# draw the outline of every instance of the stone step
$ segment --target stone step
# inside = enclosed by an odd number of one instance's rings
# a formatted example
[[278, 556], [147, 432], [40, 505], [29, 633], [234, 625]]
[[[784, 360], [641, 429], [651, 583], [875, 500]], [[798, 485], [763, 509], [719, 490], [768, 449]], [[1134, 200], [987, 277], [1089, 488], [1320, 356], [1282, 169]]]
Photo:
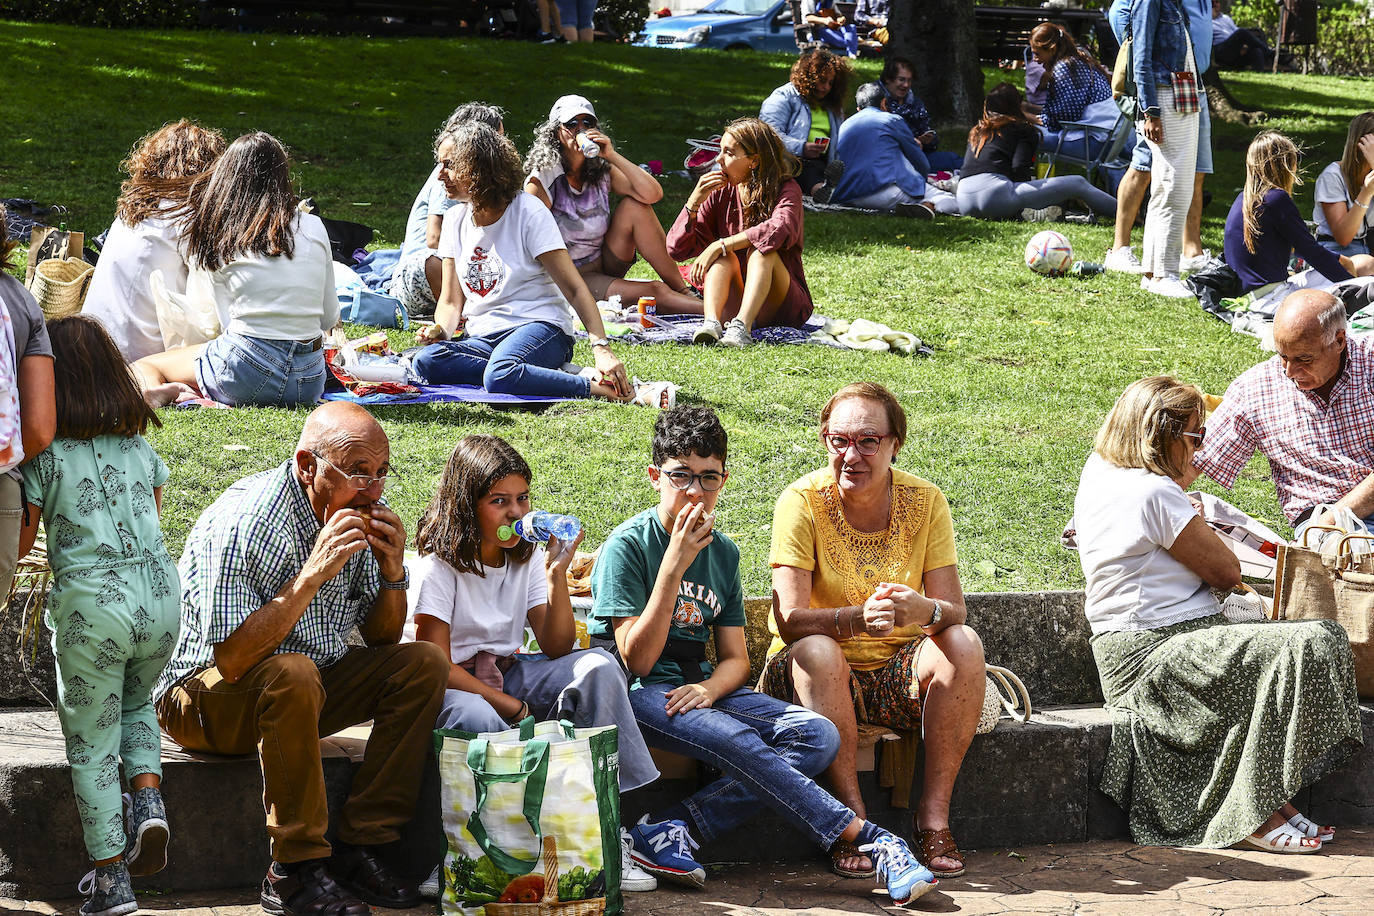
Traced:
[[[1125, 837], [1123, 813], [1097, 789], [1110, 735], [1110, 720], [1102, 707], [1076, 706], [1042, 710], [1026, 725], [1004, 721], [991, 734], [975, 738], [957, 783], [953, 804], [953, 833], [965, 848], [1011, 847]], [[30, 709], [0, 711], [0, 897], [68, 897], [87, 867], [59, 723], [51, 711]], [[260, 881], [269, 857], [263, 821], [261, 773], [255, 758], [189, 754], [164, 737], [164, 788], [173, 830], [169, 867], [164, 873], [137, 882], [140, 887], [185, 891], [252, 886]], [[1361, 708], [1367, 745], [1343, 767], [1305, 792], [1297, 803], [1317, 821], [1345, 826], [1374, 823], [1374, 705]], [[805, 837], [765, 809], [755, 821], [703, 849], [703, 859], [710, 862], [788, 861], [818, 855]], [[429, 872], [442, 850], [437, 767], [428, 768], [416, 817], [387, 854], [399, 869], [418, 878]], [[321, 741], [331, 811], [339, 810], [362, 755], [367, 729], [355, 729]], [[624, 822], [679, 800], [711, 775], [702, 773], [664, 780], [623, 797]], [[892, 807], [874, 772], [861, 773], [861, 787], [873, 821], [903, 834], [910, 832], [910, 812]]]

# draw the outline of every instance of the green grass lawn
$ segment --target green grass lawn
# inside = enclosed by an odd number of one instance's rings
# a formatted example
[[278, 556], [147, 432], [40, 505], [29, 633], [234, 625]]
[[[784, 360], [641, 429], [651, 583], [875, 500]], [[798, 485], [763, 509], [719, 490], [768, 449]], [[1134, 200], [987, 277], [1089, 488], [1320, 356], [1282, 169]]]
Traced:
[[[773, 503], [784, 485], [826, 460], [814, 431], [818, 410], [835, 387], [856, 379], [875, 379], [896, 391], [910, 415], [910, 436], [897, 464], [942, 486], [952, 505], [965, 588], [974, 591], [1081, 587], [1077, 558], [1057, 543], [1095, 427], [1124, 385], [1141, 376], [1170, 372], [1216, 392], [1262, 356], [1253, 340], [1235, 334], [1192, 304], [1146, 296], [1128, 276], [1047, 280], [1022, 267], [1020, 252], [1033, 227], [956, 219], [917, 224], [894, 218], [826, 214], [807, 217], [806, 265], [819, 313], [837, 317], [868, 317], [918, 334], [937, 350], [930, 360], [838, 351], [817, 347], [754, 347], [744, 353], [668, 346], [620, 349], [632, 375], [679, 382], [682, 400], [713, 406], [731, 431], [730, 481], [721, 501], [721, 527], [741, 544], [746, 591], [766, 590], [768, 533]], [[259, 128], [279, 136], [294, 152], [301, 194], [315, 197], [324, 214], [377, 226], [382, 244], [397, 245], [411, 200], [431, 165], [429, 145], [435, 129], [458, 102], [479, 98], [508, 108], [507, 129], [522, 148], [556, 96], [573, 90], [591, 97], [626, 156], [679, 166], [687, 136], [707, 136], [735, 116], [755, 112], [764, 95], [787, 78], [788, 56], [710, 52], [675, 53], [621, 46], [545, 46], [476, 40], [324, 38], [194, 32], [119, 32], [0, 22], [0, 45], [14, 78], [0, 105], [7, 136], [0, 144], [0, 195], [68, 205], [71, 225], [93, 236], [110, 224], [120, 179], [118, 164], [138, 137], [172, 119], [191, 116], [232, 136]], [[412, 528], [456, 439], [470, 432], [493, 432], [512, 440], [534, 467], [536, 503], [583, 517], [591, 546], [653, 498], [643, 474], [654, 411], [591, 402], [561, 405], [540, 413], [451, 405], [378, 409], [403, 480], [388, 495]], [[162, 413], [166, 425], [150, 437], [174, 471], [164, 499], [165, 526], [175, 555], [199, 511], [233, 479], [275, 465], [291, 453], [304, 412], [241, 410]], [[1347, 123], [1374, 95], [1372, 80], [1237, 74], [1229, 80], [1240, 98], [1270, 109], [1273, 125], [1306, 145], [1308, 178], [1339, 154]], [[1215, 199], [1205, 215], [1204, 243], [1219, 250], [1224, 213], [1243, 182], [1243, 155], [1253, 130], [1217, 123]], [[1231, 498], [1258, 518], [1284, 528], [1264, 464], [1255, 461]], [[1110, 226], [1061, 226], [1082, 257], [1098, 260], [1110, 242]], [[668, 178], [659, 216], [669, 223], [690, 189], [687, 180]], [[963, 132], [949, 129], [942, 144], [957, 149]], [[1310, 211], [1310, 185], [1298, 202]]]

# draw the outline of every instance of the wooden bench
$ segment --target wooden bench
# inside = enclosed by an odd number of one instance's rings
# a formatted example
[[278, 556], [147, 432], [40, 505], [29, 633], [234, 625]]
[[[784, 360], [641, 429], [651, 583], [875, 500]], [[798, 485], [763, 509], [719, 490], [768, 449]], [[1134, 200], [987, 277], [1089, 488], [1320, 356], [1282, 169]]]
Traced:
[[993, 64], [1005, 60], [1022, 61], [1031, 31], [1042, 22], [1051, 21], [1066, 27], [1078, 45], [1093, 45], [1104, 28], [1111, 35], [1104, 14], [1098, 9], [1071, 9], [1052, 11], [1038, 7], [1004, 6], [974, 6], [979, 62]]
[[309, 33], [349, 33], [446, 35], [475, 30], [500, 5], [478, 0], [197, 0], [201, 27], [247, 30], [284, 30]]

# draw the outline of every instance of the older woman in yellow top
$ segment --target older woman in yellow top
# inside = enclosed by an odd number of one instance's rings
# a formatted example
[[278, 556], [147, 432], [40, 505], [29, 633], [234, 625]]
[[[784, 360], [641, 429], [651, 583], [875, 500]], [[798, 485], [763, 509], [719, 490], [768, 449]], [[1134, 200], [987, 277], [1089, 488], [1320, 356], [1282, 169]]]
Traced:
[[[906, 436], [906, 414], [891, 392], [876, 383], [855, 383], [838, 390], [821, 412], [820, 434], [829, 454], [828, 466], [802, 477], [781, 494], [774, 515], [771, 553], [776, 609], [771, 625], [775, 636], [761, 686], [768, 692], [826, 715], [838, 727], [842, 745], [827, 774], [837, 798], [864, 816], [856, 770], [857, 722], [922, 731], [925, 763], [921, 795], [912, 824], [922, 861], [937, 877], [963, 874], [963, 858], [948, 829], [950, 800], [957, 774], [978, 722], [985, 688], [984, 656], [980, 638], [965, 624], [966, 610], [957, 570], [951, 514], [945, 497], [935, 485], [892, 466]], [[837, 845], [831, 852], [835, 872], [856, 877], [868, 874], [872, 864], [853, 848]]]

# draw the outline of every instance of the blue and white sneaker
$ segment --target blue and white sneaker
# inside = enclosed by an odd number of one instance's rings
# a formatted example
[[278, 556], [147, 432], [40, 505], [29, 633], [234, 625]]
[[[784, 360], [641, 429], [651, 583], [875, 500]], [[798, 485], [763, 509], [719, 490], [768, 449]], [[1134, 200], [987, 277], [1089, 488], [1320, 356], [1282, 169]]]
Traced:
[[868, 854], [873, 861], [879, 880], [885, 882], [888, 894], [894, 905], [905, 906], [935, 887], [938, 882], [932, 873], [917, 861], [904, 841], [891, 833], [885, 833], [873, 843], [860, 846], [859, 851]]
[[123, 795], [127, 845], [124, 858], [131, 876], [144, 876], [154, 874], [166, 867], [170, 834], [164, 802], [158, 788], [145, 787]]
[[80, 916], [126, 916], [137, 912], [138, 906], [131, 884], [129, 871], [122, 860], [103, 866], [98, 866], [84, 876], [78, 887], [79, 892], [88, 898], [79, 909]]
[[676, 819], [649, 824], [647, 814], [628, 831], [631, 842], [631, 857], [635, 864], [655, 876], [700, 888], [705, 886], [706, 873], [703, 866], [692, 857], [691, 852], [700, 848], [691, 836], [685, 823]]

